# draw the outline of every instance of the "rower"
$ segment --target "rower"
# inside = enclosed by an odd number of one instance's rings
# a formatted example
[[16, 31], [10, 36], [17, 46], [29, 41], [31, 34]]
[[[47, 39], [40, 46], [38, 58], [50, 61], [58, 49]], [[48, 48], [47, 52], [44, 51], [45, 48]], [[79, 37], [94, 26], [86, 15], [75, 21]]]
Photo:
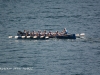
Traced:
[[30, 31], [28, 31], [27, 34], [27, 36], [30, 36]]
[[18, 31], [17, 36], [22, 36], [22, 32], [20, 31]]
[[33, 37], [35, 35], [33, 30], [31, 34]]
[[46, 29], [44, 32], [45, 37], [47, 34]]
[[42, 36], [42, 31], [40, 31], [40, 36]]
[[51, 36], [52, 35], [50, 30], [49, 32], [49, 36]]
[[58, 30], [57, 32], [56, 30], [56, 36], [60, 35], [59, 34]]
[[26, 30], [24, 30], [24, 33], [26, 33]]
[[41, 31], [38, 31], [38, 36], [40, 36]]
[[24, 30], [23, 34], [25, 37], [26, 34], [26, 30]]

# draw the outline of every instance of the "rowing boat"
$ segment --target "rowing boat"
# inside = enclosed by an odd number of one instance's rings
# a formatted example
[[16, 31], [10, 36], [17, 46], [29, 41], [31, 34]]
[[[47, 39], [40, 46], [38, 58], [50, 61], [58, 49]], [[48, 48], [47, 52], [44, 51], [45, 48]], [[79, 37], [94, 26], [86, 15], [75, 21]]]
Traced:
[[14, 36], [10, 36], [7, 38], [11, 38], [22, 39], [47, 39], [51, 38], [64, 39], [70, 39], [83, 38], [85, 35], [85, 33], [80, 33], [82, 34], [64, 34], [66, 35], [62, 34], [64, 35], [59, 35], [55, 34], [49, 35], [45, 34], [47, 35], [33, 35], [35, 36], [31, 35], [26, 35], [28, 36], [24, 35], [19, 35], [12, 37]]
[[[67, 35], [63, 35], [51, 36], [15, 36], [14, 38], [19, 39], [38, 39], [36, 40], [41, 39], [48, 39], [52, 38], [63, 39], [76, 39], [76, 38], [75, 34], [69, 34]], [[12, 36], [9, 36], [9, 38], [13, 38]]]

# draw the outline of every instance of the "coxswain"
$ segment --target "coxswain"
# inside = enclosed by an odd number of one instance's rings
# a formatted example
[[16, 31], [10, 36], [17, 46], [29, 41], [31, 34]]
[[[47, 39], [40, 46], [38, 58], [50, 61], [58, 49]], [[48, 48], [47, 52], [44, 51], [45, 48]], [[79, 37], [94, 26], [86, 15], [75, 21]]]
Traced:
[[66, 28], [64, 28], [64, 34], [67, 34], [68, 32]]

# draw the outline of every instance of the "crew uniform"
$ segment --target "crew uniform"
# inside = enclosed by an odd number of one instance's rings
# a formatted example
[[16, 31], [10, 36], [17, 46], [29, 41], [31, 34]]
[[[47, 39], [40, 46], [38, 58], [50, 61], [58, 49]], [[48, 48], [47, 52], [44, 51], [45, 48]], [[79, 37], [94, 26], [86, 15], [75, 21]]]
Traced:
[[64, 34], [68, 34], [68, 32], [66, 28], [64, 30]]
[[66, 34], [69, 32], [66, 30], [65, 33]]

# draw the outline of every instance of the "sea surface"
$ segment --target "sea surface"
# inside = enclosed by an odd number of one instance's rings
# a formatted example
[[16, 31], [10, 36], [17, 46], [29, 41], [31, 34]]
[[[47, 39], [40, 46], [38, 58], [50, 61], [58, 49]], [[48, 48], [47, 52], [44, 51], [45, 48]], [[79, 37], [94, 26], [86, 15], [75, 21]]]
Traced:
[[[100, 0], [0, 0], [0, 75], [100, 75]], [[79, 38], [75, 40], [59, 39], [39, 40], [19, 40], [14, 38], [10, 39], [9, 40], [8, 36], [16, 36], [18, 30], [23, 31], [25, 30], [30, 31], [37, 31], [39, 30], [44, 31], [44, 30], [53, 32], [57, 31], [61, 32], [65, 27], [68, 31], [68, 33], [76, 34], [79, 33], [86, 33], [85, 38], [81, 39], [82, 38]]]

